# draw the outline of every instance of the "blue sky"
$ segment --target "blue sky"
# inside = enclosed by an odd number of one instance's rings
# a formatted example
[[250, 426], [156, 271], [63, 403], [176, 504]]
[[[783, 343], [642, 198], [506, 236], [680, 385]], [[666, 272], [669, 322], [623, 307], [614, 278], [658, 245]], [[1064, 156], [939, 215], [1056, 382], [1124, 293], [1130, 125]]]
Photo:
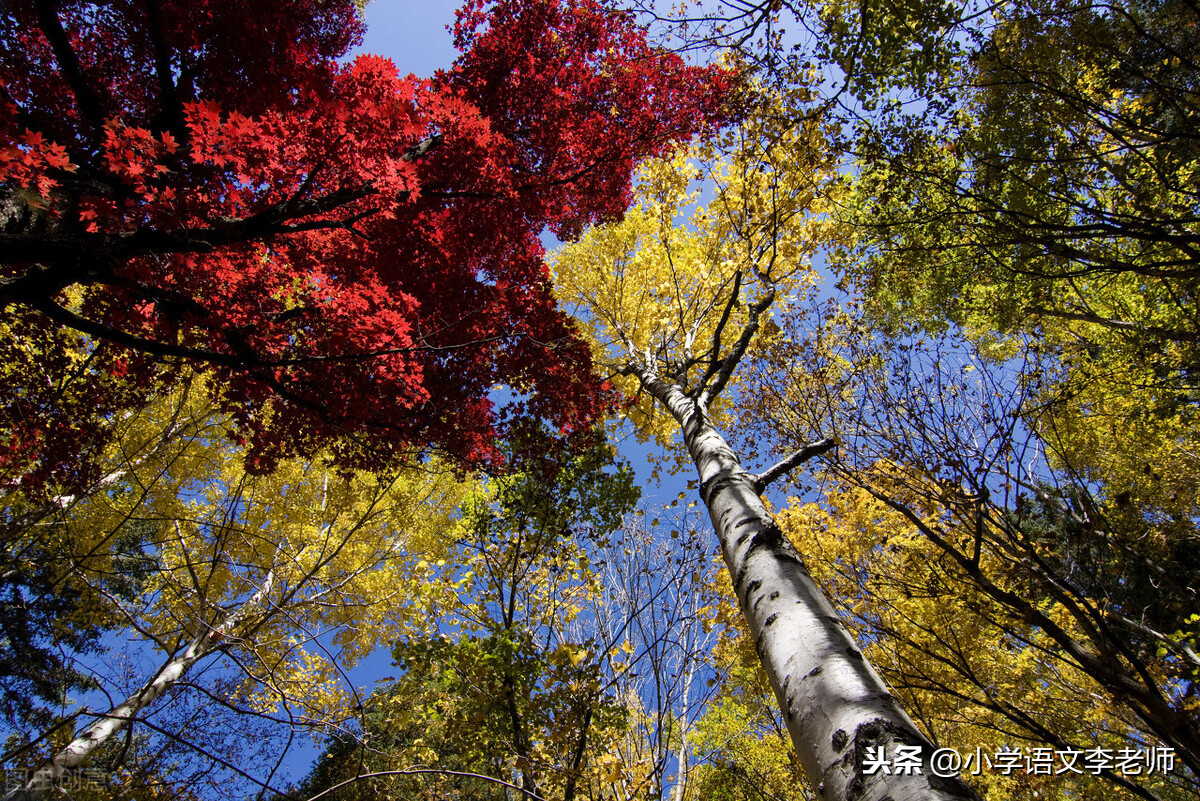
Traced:
[[449, 0], [426, 0], [422, 2], [407, 0], [373, 0], [365, 8], [367, 29], [363, 45], [353, 53], [371, 53], [391, 58], [402, 74], [415, 74], [421, 77], [431, 76], [437, 69], [448, 67], [457, 55], [446, 27], [453, 23], [455, 11], [460, 4]]

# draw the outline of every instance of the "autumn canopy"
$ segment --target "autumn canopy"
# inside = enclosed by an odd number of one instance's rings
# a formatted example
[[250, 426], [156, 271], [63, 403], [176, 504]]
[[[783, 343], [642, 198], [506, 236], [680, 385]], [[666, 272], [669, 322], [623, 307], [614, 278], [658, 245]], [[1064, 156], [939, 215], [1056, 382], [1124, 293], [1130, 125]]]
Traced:
[[378, 465], [404, 453], [440, 450], [469, 465], [497, 464], [496, 434], [520, 419], [539, 419], [564, 432], [589, 426], [610, 400], [593, 374], [589, 354], [549, 295], [539, 235], [545, 228], [567, 237], [587, 224], [617, 218], [629, 203], [631, 167], [718, 118], [729, 74], [693, 66], [649, 46], [629, 16], [606, 11], [599, 2], [472, 2], [461, 12], [453, 35], [462, 55], [452, 68], [425, 79], [399, 76], [391, 61], [369, 56], [338, 63], [362, 31], [351, 0], [269, 0], [265, 2], [20, 0], [0, 15], [0, 212], [0, 297], [6, 307], [0, 463], [5, 485], [78, 484], [89, 476], [87, 456], [106, 440], [104, 419], [176, 380], [183, 364], [208, 370], [257, 470], [331, 444], [345, 465]]
[[[782, 0], [469, 0], [446, 27], [456, 49], [430, 77], [409, 76], [396, 34], [363, 0], [5, 0], [0, 7], [0, 759], [10, 801], [258, 797], [292, 801], [391, 799], [960, 801], [1059, 798], [1184, 801], [1200, 794], [1200, 198], [1200, 12], [1194, 0], [786, 2]], [[357, 53], [366, 14], [396, 60]]]

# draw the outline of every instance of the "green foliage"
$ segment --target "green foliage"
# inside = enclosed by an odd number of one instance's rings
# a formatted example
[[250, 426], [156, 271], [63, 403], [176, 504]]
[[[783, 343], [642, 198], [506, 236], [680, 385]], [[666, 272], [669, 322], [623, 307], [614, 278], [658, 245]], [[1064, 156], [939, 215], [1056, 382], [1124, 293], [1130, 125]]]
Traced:
[[392, 653], [402, 676], [376, 691], [367, 701], [362, 731], [357, 736], [336, 738], [301, 790], [304, 797], [364, 774], [400, 771], [350, 782], [327, 796], [345, 801], [365, 797], [497, 799], [510, 797], [515, 784], [547, 798], [569, 798], [596, 773], [594, 762], [624, 725], [628, 711], [610, 691], [601, 671], [611, 654], [583, 612], [598, 591], [593, 551], [638, 500], [629, 466], [615, 463], [610, 448], [598, 434], [587, 449], [564, 462], [526, 462], [524, 471], [492, 480], [487, 490], [463, 505], [454, 555], [437, 565], [436, 619], [397, 642]]
[[1168, 410], [1195, 403], [1196, 370], [1200, 363], [1196, 255], [1200, 218], [1196, 197], [1200, 152], [1191, 133], [1200, 118], [1200, 80], [1192, 54], [1199, 49], [1196, 8], [1181, 2], [1125, 2], [1086, 7], [1054, 0], [1021, 0], [963, 23], [960, 44], [942, 48], [950, 60], [932, 83], [914, 78], [907, 85], [917, 98], [914, 109], [891, 109], [860, 129], [856, 153], [860, 175], [843, 217], [857, 233], [855, 245], [843, 253], [837, 264], [865, 292], [876, 318], [890, 329], [960, 327], [979, 342], [1028, 331], [1062, 354], [1085, 353], [1084, 364], [1066, 364], [1074, 377], [1089, 368], [1112, 382], [1147, 393], [1150, 408]]

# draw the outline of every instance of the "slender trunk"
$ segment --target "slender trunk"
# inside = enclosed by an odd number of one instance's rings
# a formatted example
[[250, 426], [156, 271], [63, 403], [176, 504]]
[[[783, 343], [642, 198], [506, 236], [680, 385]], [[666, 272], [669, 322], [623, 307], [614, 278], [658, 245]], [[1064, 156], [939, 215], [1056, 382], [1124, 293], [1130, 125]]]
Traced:
[[688, 749], [688, 700], [695, 673], [695, 663], [692, 663], [688, 670], [684, 684], [683, 699], [683, 709], [680, 716], [680, 743], [678, 751], [676, 778], [672, 794], [674, 801], [684, 801], [684, 794], [688, 767], [687, 763]]
[[[978, 797], [958, 779], [934, 776], [930, 769], [931, 746], [896, 701], [849, 634], [761, 500], [754, 475], [747, 472], [720, 433], [707, 421], [704, 409], [679, 388], [644, 372], [640, 377], [646, 390], [667, 408], [681, 426], [685, 443], [699, 472], [701, 496], [709, 510], [739, 602], [809, 782], [822, 801], [912, 801], [916, 799], [973, 799]], [[919, 747], [921, 773], [879, 769], [868, 775], [865, 764], [870, 756], [895, 759], [899, 747]]]
[[24, 785], [6, 794], [1, 801], [33, 801], [61, 795], [58, 787], [65, 772], [82, 767], [95, 753], [186, 674], [196, 663], [218, 650], [237, 624], [258, 607], [270, 591], [273, 583], [273, 572], [269, 572], [259, 590], [219, 624], [193, 640], [183, 652], [168, 659], [155, 676], [120, 704], [110, 710], [87, 728], [34, 773]]
[[574, 801], [577, 784], [586, 751], [594, 707], [590, 702], [582, 719], [580, 734], [565, 783], [563, 793], [563, 801]]
[[531, 751], [530, 744], [526, 738], [522, 715], [517, 704], [515, 680], [511, 675], [504, 675], [504, 685], [508, 711], [510, 716], [511, 728], [514, 749], [518, 758], [518, 766], [522, 788], [535, 796], [538, 792], [538, 787], [531, 758]]

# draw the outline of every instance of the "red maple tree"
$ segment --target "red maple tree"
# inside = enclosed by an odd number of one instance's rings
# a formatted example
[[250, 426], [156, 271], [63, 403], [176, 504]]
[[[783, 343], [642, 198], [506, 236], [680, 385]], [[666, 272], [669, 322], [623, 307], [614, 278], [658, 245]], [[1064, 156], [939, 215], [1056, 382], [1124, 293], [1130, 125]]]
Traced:
[[719, 120], [732, 76], [720, 69], [695, 67], [649, 45], [633, 18], [593, 0], [470, 0], [453, 30], [462, 57], [432, 78], [401, 77], [390, 61], [372, 56], [336, 62], [359, 37], [361, 23], [350, 0], [11, 0], [0, 13], [0, 297], [8, 335], [0, 346], [0, 483], [72, 483], [87, 471], [86, 452], [104, 440], [105, 420], [179, 378], [181, 364], [209, 371], [258, 468], [331, 445], [344, 464], [377, 464], [400, 454], [436, 448], [468, 464], [496, 463], [495, 437], [511, 421], [539, 421], [563, 432], [587, 427], [602, 413], [609, 399], [584, 346], [551, 297], [539, 236], [547, 228], [563, 237], [621, 214], [630, 200], [630, 175], [637, 162]]

